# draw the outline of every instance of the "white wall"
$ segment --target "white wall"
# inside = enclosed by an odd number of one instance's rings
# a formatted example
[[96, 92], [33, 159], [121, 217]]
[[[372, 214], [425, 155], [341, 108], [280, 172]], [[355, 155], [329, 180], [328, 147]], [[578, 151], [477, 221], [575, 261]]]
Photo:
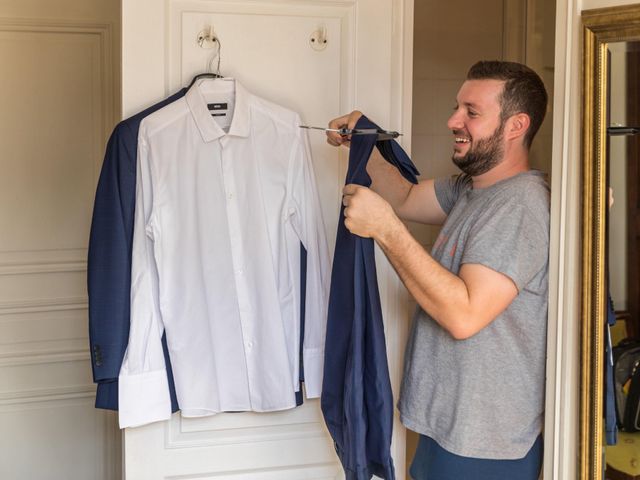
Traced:
[[549, 174], [551, 173], [551, 160], [553, 129], [554, 68], [555, 30], [555, 0], [526, 0], [526, 9], [525, 56], [522, 60], [540, 75], [544, 83], [549, 96], [549, 101], [546, 116], [540, 128], [532, 145], [529, 158], [531, 167]]
[[547, 376], [547, 396], [545, 426], [545, 456], [544, 479], [576, 479], [577, 469], [579, 396], [580, 251], [580, 155], [581, 97], [580, 58], [581, 53], [580, 36], [580, 7], [575, 0], [558, 0], [556, 6], [556, 35], [554, 79], [553, 151], [552, 155], [550, 269], [549, 275], [550, 287]]
[[[467, 71], [472, 64], [481, 59], [503, 59], [503, 0], [488, 0], [481, 2], [470, 0], [462, 0], [453, 5], [445, 2], [431, 1], [417, 1], [414, 8], [414, 45], [412, 159], [421, 173], [421, 178], [436, 178], [460, 172], [452, 163], [452, 136], [445, 123], [453, 111], [457, 92], [464, 81]], [[439, 230], [425, 225], [411, 224], [411, 231], [426, 248], [430, 250]]]

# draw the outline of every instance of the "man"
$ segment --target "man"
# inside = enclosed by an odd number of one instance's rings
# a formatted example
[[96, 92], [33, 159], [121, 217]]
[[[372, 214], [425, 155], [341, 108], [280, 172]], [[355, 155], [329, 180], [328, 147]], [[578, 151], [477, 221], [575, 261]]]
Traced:
[[[463, 173], [451, 178], [421, 181], [417, 186], [405, 181], [375, 148], [366, 168], [372, 179], [371, 189], [355, 185], [344, 186], [345, 226], [354, 234], [375, 239], [418, 304], [407, 348], [399, 406], [403, 424], [422, 435], [410, 472], [416, 480], [502, 479], [537, 480], [542, 460], [541, 428], [543, 419], [548, 282], [549, 190], [542, 173], [530, 169], [528, 156], [531, 143], [544, 118], [548, 98], [540, 77], [526, 66], [509, 62], [489, 61], [473, 65], [457, 95], [455, 109], [447, 124], [453, 135], [453, 161]], [[403, 220], [444, 226], [430, 254], [425, 251], [404, 226]], [[358, 110], [329, 122], [329, 128], [353, 128], [362, 114]], [[327, 140], [332, 146], [349, 145], [349, 138], [330, 132]]]

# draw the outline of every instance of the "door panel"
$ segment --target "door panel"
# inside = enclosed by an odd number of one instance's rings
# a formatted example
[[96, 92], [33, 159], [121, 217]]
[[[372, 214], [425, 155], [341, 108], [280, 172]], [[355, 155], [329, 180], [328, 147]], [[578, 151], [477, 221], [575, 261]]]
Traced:
[[92, 382], [87, 332], [86, 266], [87, 244], [94, 191], [106, 138], [117, 117], [117, 64], [118, 2], [87, 2], [83, 0], [58, 2], [55, 9], [43, 0], [4, 2], [0, 10], [0, 62], [4, 67], [0, 81], [0, 149], [0, 338], [0, 478], [17, 479], [24, 478], [62, 480], [113, 479], [119, 477], [119, 441], [113, 415], [93, 409], [95, 390]]
[[[212, 27], [221, 44], [220, 74], [238, 79], [250, 92], [299, 112], [305, 124], [322, 126], [337, 115], [359, 107], [382, 125], [402, 131], [403, 112], [399, 85], [403, 82], [403, 46], [402, 2], [397, 2], [395, 11], [391, 0], [379, 0], [363, 2], [273, 1], [239, 2], [169, 0], [164, 6], [150, 0], [123, 0], [123, 110], [130, 115], [189, 84], [193, 75], [204, 71], [215, 50], [202, 49], [197, 42], [198, 32]], [[323, 421], [318, 400], [305, 400], [304, 405], [289, 411], [264, 414], [247, 413], [222, 414], [204, 418], [186, 419], [175, 413], [171, 420], [125, 431], [125, 471], [127, 479], [332, 479], [344, 477]], [[323, 133], [311, 131], [309, 135], [328, 239], [333, 250], [346, 164], [346, 150], [328, 147]], [[407, 312], [402, 300], [400, 284], [382, 255], [378, 255], [378, 273], [385, 318], [391, 377], [394, 388], [398, 386]], [[400, 479], [404, 470], [404, 431], [396, 417], [393, 450]], [[326, 49], [312, 49], [310, 38], [319, 28], [327, 34]]]

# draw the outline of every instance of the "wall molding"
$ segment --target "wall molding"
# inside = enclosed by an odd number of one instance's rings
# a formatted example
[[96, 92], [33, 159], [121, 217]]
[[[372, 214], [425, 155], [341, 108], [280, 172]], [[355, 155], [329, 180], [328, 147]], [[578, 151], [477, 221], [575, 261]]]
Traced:
[[88, 250], [85, 246], [81, 248], [40, 249], [36, 250], [0, 250], [0, 269], [25, 266], [78, 263], [86, 262], [88, 254]]
[[[322, 438], [326, 437], [326, 430], [321, 419], [314, 419], [285, 422], [262, 425], [250, 424], [239, 426], [232, 426], [221, 428], [205, 428], [190, 431], [183, 428], [185, 420], [196, 420], [194, 419], [186, 419], [180, 416], [173, 416], [165, 430], [165, 449], [178, 449], [217, 446], [280, 440]], [[229, 414], [222, 413], [215, 416], [207, 417], [210, 419]], [[235, 416], [246, 414], [244, 412], [231, 414]], [[253, 412], [245, 412], [250, 415]]]
[[88, 300], [86, 296], [77, 296], [75, 297], [67, 297], [51, 298], [5, 302], [0, 302], [0, 315], [33, 313], [55, 311], [68, 311], [83, 310], [88, 308]]
[[260, 480], [296, 480], [300, 478], [304, 478], [310, 480], [336, 480], [342, 477], [342, 472], [339, 466], [334, 463], [322, 463], [320, 464], [296, 465], [284, 467], [276, 467], [233, 471], [213, 472], [206, 472], [193, 474], [164, 476], [165, 480], [197, 480], [218, 479], [222, 478], [229, 479], [237, 478], [239, 480], [251, 479]]
[[15, 353], [0, 353], [0, 368], [7, 367], [60, 363], [87, 361], [91, 359], [88, 347], [81, 349], [55, 350], [35, 352], [33, 351]]
[[554, 77], [553, 139], [551, 192], [551, 221], [549, 267], [549, 316], [547, 336], [547, 370], [545, 416], [544, 479], [555, 480], [577, 478], [579, 391], [580, 296], [581, 248], [580, 242], [581, 188], [580, 182], [581, 88], [575, 88], [580, 84], [581, 70], [580, 53], [581, 49], [580, 6], [578, 0], [557, 0], [556, 5], [556, 33]]
[[66, 262], [36, 263], [10, 264], [0, 264], [0, 276], [9, 275], [22, 275], [31, 274], [56, 273], [83, 272], [87, 270], [87, 261], [68, 261]]
[[[0, 17], [0, 32], [80, 34], [97, 36], [99, 44], [99, 69], [96, 73], [95, 79], [99, 86], [99, 107], [95, 116], [100, 115], [96, 127], [100, 138], [94, 142], [93, 163], [93, 181], [97, 181], [99, 169], [101, 165], [103, 150], [112, 128], [117, 119], [118, 113], [112, 101], [118, 89], [113, 75], [116, 70], [113, 60], [113, 46], [114, 26], [110, 23], [106, 23], [68, 19], [53, 20], [49, 18], [32, 17], [28, 18], [20, 18]], [[0, 274], [5, 273], [0, 265]]]
[[[19, 406], [21, 405], [39, 403], [57, 402], [65, 400], [90, 398], [95, 396], [96, 386], [92, 384], [88, 385], [84, 385], [48, 388], [23, 390], [14, 392], [6, 392], [0, 393], [0, 407], [15, 405]], [[45, 408], [49, 408], [55, 405], [46, 405]]]
[[25, 18], [0, 17], [0, 31], [24, 31], [64, 33], [64, 32], [106, 34], [110, 34], [112, 30], [112, 25], [108, 23], [91, 22], [87, 22], [75, 20], [53, 20], [49, 18], [39, 18], [35, 17]]
[[[182, 77], [186, 73], [192, 76], [193, 72], [184, 72], [183, 49], [188, 46], [182, 43], [182, 28], [185, 14], [204, 15], [251, 15], [258, 16], [263, 15], [289, 17], [302, 17], [332, 19], [340, 20], [344, 33], [347, 29], [345, 23], [352, 21], [353, 11], [356, 7], [356, 1], [339, 1], [297, 0], [281, 1], [266, 0], [248, 1], [192, 0], [166, 0], [168, 18], [172, 19], [168, 25], [165, 40], [165, 96], [170, 94], [182, 86]], [[222, 53], [222, 61], [224, 64], [224, 47]], [[192, 44], [196, 44], [194, 35]], [[222, 37], [220, 43], [225, 44]], [[345, 42], [344, 36], [340, 41]]]
[[[111, 80], [113, 71], [111, 46], [113, 34], [113, 26], [108, 23], [93, 22], [68, 19], [52, 20], [48, 18], [33, 17], [29, 18], [16, 18], [0, 17], [0, 32], [39, 33], [80, 34], [97, 36], [100, 44], [100, 58], [99, 62], [101, 70], [97, 74], [100, 84], [100, 92], [102, 117], [100, 121], [99, 129], [103, 137], [100, 142], [95, 142], [95, 152], [96, 160], [101, 157], [102, 148], [106, 141], [108, 133], [107, 129], [112, 125], [115, 118], [113, 110], [107, 103], [107, 99], [112, 98], [112, 93], [115, 89]], [[98, 169], [98, 164], [94, 162], [94, 168]], [[97, 172], [94, 172], [94, 178], [97, 178]], [[3, 269], [0, 268], [0, 275]]]

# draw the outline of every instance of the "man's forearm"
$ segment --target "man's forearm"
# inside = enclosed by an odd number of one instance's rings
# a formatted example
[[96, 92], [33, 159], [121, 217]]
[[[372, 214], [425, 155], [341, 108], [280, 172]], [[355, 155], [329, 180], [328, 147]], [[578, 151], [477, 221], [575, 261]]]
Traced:
[[474, 316], [471, 306], [469, 293], [466, 284], [461, 278], [442, 267], [413, 237], [402, 222], [398, 220], [393, 227], [388, 229], [375, 239], [384, 252], [406, 287], [418, 303], [429, 315], [455, 338], [460, 339], [466, 338], [477, 332], [470, 321]]
[[377, 193], [388, 202], [397, 214], [399, 208], [406, 200], [413, 185], [403, 177], [396, 168], [384, 159], [377, 148], [374, 148], [367, 164], [367, 172], [372, 180], [371, 189]]

